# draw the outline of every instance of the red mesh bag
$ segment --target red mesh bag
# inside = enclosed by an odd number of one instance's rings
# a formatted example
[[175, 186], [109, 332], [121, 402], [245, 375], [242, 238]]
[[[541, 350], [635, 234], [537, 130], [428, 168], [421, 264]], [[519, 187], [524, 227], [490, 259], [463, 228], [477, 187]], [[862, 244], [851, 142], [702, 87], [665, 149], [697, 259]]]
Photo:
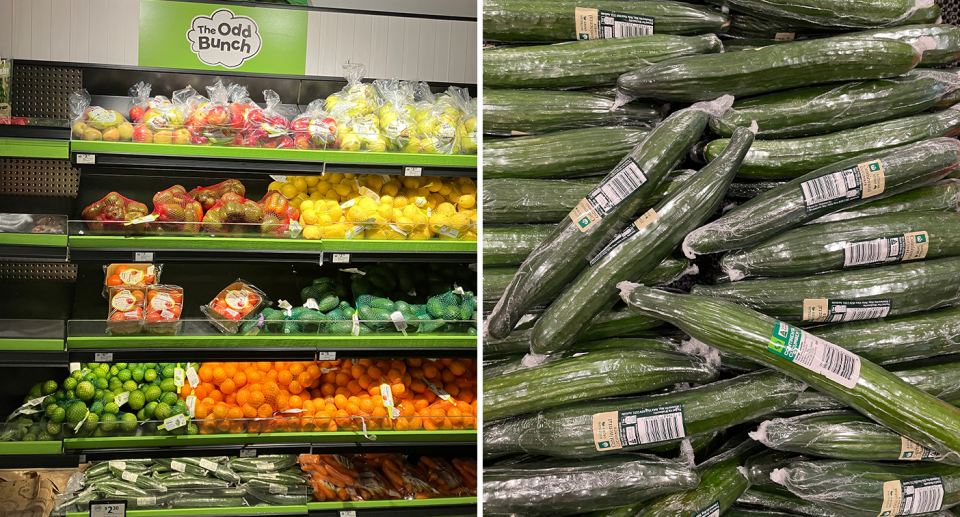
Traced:
[[280, 236], [285, 234], [290, 228], [290, 223], [299, 219], [299, 212], [297, 208], [289, 204], [284, 196], [279, 191], [268, 191], [259, 203], [263, 212], [263, 216], [261, 226], [261, 230], [264, 235], [271, 234]]
[[203, 217], [203, 227], [205, 231], [212, 233], [242, 233], [246, 227], [250, 227], [255, 223], [260, 223], [263, 215], [261, 206], [253, 200], [245, 199], [241, 195], [231, 192], [227, 192], [219, 200]]
[[254, 104], [246, 113], [247, 125], [245, 129], [243, 146], [248, 147], [281, 148], [294, 148], [294, 143], [291, 130], [291, 120], [296, 114], [295, 108], [291, 106], [283, 106], [279, 95], [272, 90], [264, 90], [263, 94], [266, 102], [266, 108], [261, 109]]
[[215, 185], [208, 187], [198, 187], [190, 191], [188, 195], [200, 203], [204, 211], [210, 210], [220, 199], [225, 193], [233, 193], [237, 194], [242, 198], [245, 194], [245, 188], [239, 180], [229, 179]]
[[142, 230], [146, 227], [142, 223], [126, 226], [122, 224], [146, 216], [149, 212], [145, 204], [126, 198], [116, 192], [110, 192], [107, 196], [85, 208], [80, 216], [86, 221], [89, 228], [94, 231], [105, 231], [109, 230], [116, 231], [129, 231]]
[[159, 223], [152, 226], [158, 233], [169, 232], [182, 232], [195, 233], [199, 231], [203, 214], [201, 204], [188, 195], [183, 186], [176, 185], [154, 195], [153, 200], [155, 221]]

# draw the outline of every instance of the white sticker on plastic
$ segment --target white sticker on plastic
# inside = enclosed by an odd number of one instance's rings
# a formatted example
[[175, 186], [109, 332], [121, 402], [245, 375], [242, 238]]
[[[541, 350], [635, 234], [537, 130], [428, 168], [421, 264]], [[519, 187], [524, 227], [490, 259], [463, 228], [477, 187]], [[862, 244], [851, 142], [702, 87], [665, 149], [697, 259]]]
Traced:
[[289, 489], [285, 486], [271, 483], [268, 489], [270, 494], [277, 494], [286, 495]]
[[196, 388], [200, 384], [200, 380], [198, 374], [191, 364], [186, 371], [186, 376], [191, 388]]
[[396, 311], [392, 313], [391, 312], [390, 317], [394, 324], [397, 331], [401, 332], [406, 336], [406, 330], [408, 326], [406, 321], [403, 315], [400, 311]]
[[170, 431], [186, 425], [186, 419], [183, 414], [179, 414], [165, 419], [163, 424], [165, 429], [168, 431]]
[[121, 479], [135, 484], [139, 478], [137, 474], [125, 470], [121, 472]]
[[125, 470], [126, 468], [126, 461], [112, 460], [108, 462], [108, 466], [111, 467], [115, 468], [119, 470]]
[[170, 466], [171, 469], [182, 473], [185, 473], [186, 469], [186, 464], [182, 462], [176, 460], [172, 460]]
[[124, 392], [114, 397], [115, 404], [119, 407], [128, 402], [130, 394], [130, 392]]
[[155, 496], [146, 496], [144, 497], [138, 497], [136, 500], [136, 504], [138, 507], [149, 506], [157, 506], [157, 500]]
[[218, 463], [212, 461], [204, 458], [200, 460], [199, 465], [202, 468], [209, 471], [216, 471], [218, 467]]
[[849, 389], [853, 389], [859, 380], [861, 363], [859, 356], [791, 325], [777, 320], [773, 329], [770, 342], [767, 347], [769, 351], [816, 373]]
[[[78, 153], [76, 156], [76, 163], [80, 165], [87, 165], [96, 163], [96, 158], [94, 154], [84, 154]], [[91, 515], [92, 513], [92, 507], [91, 509]]]
[[418, 177], [422, 176], [422, 167], [412, 167], [408, 166], [404, 168], [404, 176], [413, 177]]

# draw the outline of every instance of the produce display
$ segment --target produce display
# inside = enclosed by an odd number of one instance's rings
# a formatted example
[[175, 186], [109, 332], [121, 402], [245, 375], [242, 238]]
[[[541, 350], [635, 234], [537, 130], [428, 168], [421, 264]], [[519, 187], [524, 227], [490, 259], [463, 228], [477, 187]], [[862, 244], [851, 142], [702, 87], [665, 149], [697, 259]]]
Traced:
[[[960, 29], [940, 22], [941, 7], [927, 1], [707, 0], [706, 4], [663, 2], [484, 0], [484, 132], [491, 137], [484, 147], [484, 516], [579, 515], [593, 517], [892, 517], [903, 515], [951, 516], [960, 500], [960, 362], [960, 282], [956, 220], [960, 207], [958, 122]], [[696, 478], [688, 487], [644, 470], [649, 463], [687, 467]], [[660, 277], [674, 265], [681, 274]], [[620, 136], [643, 131], [634, 142]]]

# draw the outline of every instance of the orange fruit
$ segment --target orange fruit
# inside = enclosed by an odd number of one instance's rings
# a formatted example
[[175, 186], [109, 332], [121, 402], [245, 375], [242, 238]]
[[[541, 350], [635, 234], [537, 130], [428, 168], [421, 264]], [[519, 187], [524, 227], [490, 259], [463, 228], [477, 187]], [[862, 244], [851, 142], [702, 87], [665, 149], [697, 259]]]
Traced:
[[253, 418], [257, 417], [258, 413], [256, 408], [249, 404], [245, 404], [240, 407], [242, 413], [245, 418]]
[[401, 383], [394, 383], [391, 387], [392, 393], [395, 398], [402, 398], [406, 393], [406, 387]]
[[408, 366], [411, 367], [419, 367], [421, 366], [423, 361], [422, 358], [407, 358], [405, 361]]
[[272, 368], [272, 363], [270, 362], [259, 362], [255, 364], [257, 364], [257, 368], [262, 372], [267, 372], [271, 370]]
[[323, 411], [332, 415], [335, 414], [338, 408], [333, 404], [325, 404]]
[[236, 393], [232, 393], [227, 395], [224, 397], [224, 402], [231, 405], [236, 403]]
[[246, 372], [247, 383], [259, 383], [262, 379], [262, 374], [259, 370], [251, 369]]
[[363, 390], [357, 380], [352, 380], [347, 383], [346, 387], [353, 395], [357, 395], [363, 391]]
[[312, 364], [307, 367], [305, 371], [313, 378], [319, 378], [322, 374], [320, 367], [315, 364]]
[[278, 383], [284, 386], [290, 384], [293, 378], [293, 374], [288, 370], [283, 370], [278, 373], [277, 380]]
[[194, 416], [198, 419], [204, 419], [209, 414], [210, 410], [210, 406], [205, 405], [201, 403], [195, 406], [195, 411]]
[[297, 381], [295, 380], [290, 382], [288, 388], [291, 394], [298, 394], [303, 392], [303, 386]]
[[423, 372], [423, 376], [429, 379], [436, 378], [439, 372], [436, 366], [432, 361], [427, 361], [422, 366]]
[[425, 376], [424, 375], [423, 369], [419, 367], [412, 367], [408, 369], [407, 373], [410, 374], [413, 379], [420, 379]]
[[260, 418], [267, 418], [273, 415], [274, 411], [272, 407], [268, 404], [263, 404], [258, 408], [257, 413]]
[[243, 418], [243, 411], [238, 407], [231, 407], [227, 412], [227, 418], [232, 419], [239, 419]]
[[335, 416], [337, 417], [336, 422], [340, 427], [348, 426], [351, 422], [350, 415], [343, 408], [337, 411]]
[[349, 374], [341, 372], [336, 375], [336, 383], [338, 386], [345, 387], [352, 378], [351, 378]]
[[286, 411], [289, 407], [289, 396], [281, 393], [281, 394], [277, 396], [276, 401], [276, 409], [279, 411]]
[[288, 405], [290, 409], [299, 409], [303, 408], [303, 400], [299, 396], [295, 395], [291, 395], [288, 400]]
[[422, 380], [418, 379], [412, 379], [410, 386], [410, 390], [416, 393], [423, 393], [428, 390], [427, 386]]
[[469, 403], [474, 401], [474, 396], [473, 391], [465, 389], [461, 389], [457, 396], [458, 400]]
[[224, 400], [223, 394], [219, 391], [217, 390], [213, 390], [208, 396], [208, 397], [216, 402], [223, 402]]
[[350, 369], [350, 373], [355, 380], [365, 373], [366, 373], [366, 368], [358, 364], [354, 364]]
[[358, 404], [353, 402], [348, 402], [344, 408], [348, 414], [353, 415], [360, 415], [360, 408]]
[[453, 359], [451, 358], [442, 358], [444, 359], [439, 359], [439, 362], [445, 367], [449, 366], [452, 363]]
[[213, 381], [218, 385], [224, 381], [227, 377], [226, 371], [221, 367], [217, 367], [213, 369]]
[[200, 400], [205, 399], [208, 393], [206, 389], [204, 387], [202, 383], [198, 386], [193, 390], [194, 397], [195, 395], [198, 400]]
[[383, 375], [381, 369], [376, 366], [372, 366], [367, 369], [366, 373], [374, 382], [378, 382]]
[[387, 380], [391, 383], [398, 383], [402, 381], [402, 373], [398, 370], [392, 369], [387, 372], [386, 376]]
[[239, 388], [245, 386], [247, 382], [247, 375], [243, 372], [236, 372], [233, 377], [233, 381], [238, 389]]
[[390, 365], [391, 369], [398, 370], [402, 374], [406, 372], [407, 368], [406, 363], [398, 359], [394, 359], [396, 360], [391, 361]]
[[343, 409], [347, 406], [348, 401], [347, 397], [341, 394], [342, 395], [337, 395], [334, 400], [335, 405], [339, 409]]
[[335, 394], [336, 388], [335, 384], [329, 383], [323, 383], [320, 388], [320, 391], [323, 396], [331, 396]]
[[359, 405], [359, 409], [365, 413], [371, 414], [374, 408], [374, 404], [373, 403], [372, 398], [361, 398]]
[[301, 372], [295, 376], [295, 380], [300, 384], [305, 387], [309, 386], [315, 379], [309, 373], [305, 372]]
[[365, 390], [369, 388], [374, 381], [369, 375], [365, 373], [357, 379], [357, 381], [360, 387]]
[[447, 383], [451, 383], [455, 381], [456, 377], [449, 369], [446, 369], [441, 372], [441, 378], [445, 384]]
[[272, 404], [273, 402], [280, 393], [280, 388], [278, 384], [269, 380], [268, 382], [264, 383], [262, 391], [264, 395], [266, 403]]
[[237, 405], [241, 406], [245, 404], [249, 401], [250, 392], [246, 389], [242, 389], [235, 393], [235, 398]]
[[222, 404], [218, 404], [214, 406], [212, 413], [216, 420], [220, 420], [224, 419], [227, 415], [228, 410], [226, 405]]
[[459, 387], [453, 383], [445, 383], [443, 386], [444, 391], [453, 397], [457, 397], [460, 391]]
[[213, 368], [207, 364], [202, 365], [197, 373], [200, 378], [203, 382], [211, 382], [213, 379]]
[[336, 387], [335, 395], [342, 395], [346, 397], [352, 396], [352, 393], [345, 387], [338, 387], [337, 389]]
[[279, 371], [275, 370], [271, 370], [267, 372], [266, 371], [265, 378], [266, 380], [273, 381], [277, 381]]
[[249, 404], [255, 408], [258, 408], [265, 403], [265, 398], [262, 392], [258, 391], [250, 391], [249, 401], [248, 399]]
[[220, 383], [220, 390], [224, 395], [228, 395], [236, 391], [236, 386], [233, 380], [228, 378]]
[[305, 367], [304, 367], [303, 363], [297, 362], [290, 364], [289, 368], [288, 368], [292, 375], [296, 377], [305, 371]]
[[461, 424], [463, 420], [462, 417], [462, 412], [456, 408], [452, 408], [447, 411], [447, 415], [449, 419], [454, 426]]
[[238, 371], [236, 363], [226, 363], [223, 367], [227, 377], [233, 377]]

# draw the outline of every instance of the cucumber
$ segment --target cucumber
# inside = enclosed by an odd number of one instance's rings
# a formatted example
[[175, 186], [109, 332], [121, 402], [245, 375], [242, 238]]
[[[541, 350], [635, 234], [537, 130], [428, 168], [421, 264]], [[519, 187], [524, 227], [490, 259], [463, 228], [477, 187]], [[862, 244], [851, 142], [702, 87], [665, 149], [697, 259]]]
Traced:
[[126, 470], [137, 473], [142, 473], [149, 470], [149, 464], [139, 460], [114, 460], [110, 461], [104, 461], [93, 465], [84, 472], [88, 479], [98, 477], [108, 473], [112, 476], [110, 469], [111, 464], [115, 467], [121, 470]]
[[919, 67], [929, 67], [946, 66], [960, 59], [960, 29], [952, 25], [928, 23], [928, 24], [905, 25], [845, 34], [844, 36], [855, 38], [875, 38], [892, 39], [912, 44], [924, 37], [931, 37], [935, 43], [935, 48], [923, 50]]
[[508, 178], [558, 178], [608, 169], [615, 165], [645, 138], [649, 130], [641, 128], [613, 127], [603, 127], [563, 131], [542, 135], [512, 138], [484, 144], [483, 163], [485, 179]]
[[535, 357], [536, 365], [524, 364], [525, 355], [517, 355], [483, 360], [484, 379], [490, 379], [518, 371], [542, 366], [573, 357], [577, 357], [587, 353], [606, 351], [627, 351], [639, 349], [644, 350], [651, 349], [661, 351], [677, 352], [677, 345], [665, 339], [631, 338], [617, 338], [580, 343], [563, 352]]
[[659, 350], [631, 350], [597, 351], [506, 374], [484, 383], [483, 408], [485, 418], [492, 420], [533, 412], [566, 404], [626, 394], [648, 392], [682, 382], [703, 383], [715, 381], [719, 373], [703, 359], [678, 353]]
[[742, 97], [789, 89], [834, 82], [877, 79], [899, 76], [914, 68], [921, 58], [921, 52], [908, 44], [893, 40], [870, 39], [866, 40], [843, 39], [838, 37], [787, 43], [760, 48], [755, 51], [686, 56], [659, 62], [622, 75], [618, 80], [618, 97], [651, 99], [686, 102], [710, 99], [726, 94]]
[[526, 258], [550, 233], [554, 229], [554, 225], [521, 225], [504, 227], [488, 226], [483, 227], [483, 248], [484, 266], [499, 266], [520, 265]]
[[[822, 26], [789, 20], [780, 20], [746, 14], [738, 12], [731, 14], [731, 22], [728, 32], [731, 36], [738, 38], [751, 38], [775, 40], [779, 35], [781, 42], [792, 41], [796, 39], [809, 39], [813, 37], [827, 35], [831, 33], [844, 32], [844, 28]], [[729, 51], [725, 42], [725, 51]]]
[[[903, 261], [940, 258], [960, 255], [960, 213], [908, 212], [867, 217], [818, 225], [803, 226], [783, 233], [750, 249], [728, 253], [721, 259], [721, 267], [734, 281], [745, 277], [807, 275], [853, 267], [874, 266]], [[918, 246], [917, 239], [924, 241]], [[907, 248], [913, 253], [904, 253]]]
[[600, 510], [584, 514], [580, 517], [634, 517], [650, 505], [655, 501], [651, 499], [632, 504], [633, 505], [623, 506], [616, 508]]
[[304, 505], [314, 500], [311, 496], [313, 493], [312, 489], [306, 493], [285, 493], [271, 493], [269, 488], [260, 488], [250, 487], [246, 490], [248, 494], [258, 500], [269, 505]]
[[176, 476], [171, 476], [158, 481], [170, 490], [199, 489], [211, 489], [215, 488], [219, 489], [229, 487], [229, 483], [222, 480], [209, 478], [204, 476], [190, 475], [180, 475]]
[[799, 461], [809, 459], [805, 456], [802, 456], [792, 452], [769, 449], [748, 458], [744, 463], [743, 473], [751, 485], [758, 485], [771, 484], [770, 474], [773, 470], [793, 461]]
[[[551, 42], [573, 41], [581, 39], [574, 10], [585, 5], [571, 0], [483, 0], [483, 36], [485, 40], [512, 42]], [[729, 17], [706, 6], [675, 2], [651, 1], [640, 3], [623, 0], [598, 0], [589, 4], [589, 8], [654, 18], [654, 34], [692, 35], [722, 32], [729, 24]]]
[[[521, 317], [533, 307], [553, 298], [587, 265], [587, 256], [601, 243], [611, 238], [628, 223], [639, 208], [643, 206], [663, 180], [697, 141], [708, 123], [711, 111], [723, 113], [733, 99], [725, 98], [712, 103], [699, 104], [674, 113], [655, 128], [643, 142], [636, 146], [605, 179], [603, 184], [612, 191], [617, 186], [627, 187], [616, 192], [626, 197], [603, 196], [610, 201], [619, 200], [619, 204], [594, 202], [607, 208], [606, 214], [598, 219], [599, 214], [592, 210], [576, 221], [565, 216], [542, 244], [535, 249], [525, 261], [498, 304], [487, 320], [487, 331], [490, 336], [501, 339], [509, 335]], [[580, 227], [586, 219], [591, 222], [582, 231]], [[641, 171], [642, 177], [637, 176], [637, 170]]]
[[151, 478], [150, 478], [145, 474], [137, 474], [133, 472], [120, 469], [110, 465], [110, 470], [116, 479], [128, 482], [142, 489], [147, 490], [165, 492], [167, 491], [166, 486]]
[[548, 308], [535, 324], [531, 342], [532, 353], [541, 354], [563, 349], [577, 340], [586, 330], [597, 315], [613, 307], [619, 300], [616, 282], [644, 277], [676, 248], [687, 234], [701, 224], [716, 211], [741, 162], [754, 141], [754, 133], [745, 127], [734, 133], [728, 152], [705, 167], [633, 224], [628, 226], [591, 259], [590, 263]]
[[230, 458], [229, 465], [235, 472], [274, 472], [283, 470], [291, 467], [297, 464], [297, 455], [290, 454], [288, 455], [265, 455], [247, 459], [241, 458]]
[[[814, 171], [758, 196], [728, 212], [718, 219], [690, 233], [683, 242], [683, 250], [689, 259], [698, 254], [713, 253], [752, 246], [815, 218], [849, 207], [889, 197], [914, 188], [932, 184], [950, 171], [960, 160], [960, 143], [953, 139], [939, 138], [894, 149], [847, 159]], [[856, 168], [861, 164], [868, 169], [868, 164], [879, 160], [882, 167], [883, 190], [863, 200], [861, 187], [845, 190], [846, 197], [833, 197], [819, 194], [836, 192], [826, 187], [840, 189], [839, 178], [846, 178], [849, 182], [862, 177]], [[873, 177], [875, 171], [865, 174]]]
[[735, 506], [724, 513], [724, 517], [796, 517], [796, 514], [791, 514], [769, 510], [757, 509]]
[[700, 477], [691, 469], [675, 463], [662, 460], [658, 461], [630, 456], [611, 456], [613, 457], [571, 461], [554, 460], [501, 467], [488, 467], [483, 470], [483, 515], [488, 516], [508, 516], [513, 515], [536, 516], [566, 515], [632, 504], [664, 494], [696, 488]]
[[[929, 505], [921, 506], [918, 500], [913, 500], [915, 513], [925, 513], [939, 510], [941, 501], [944, 509], [954, 506], [960, 498], [960, 467], [933, 463], [893, 464], [847, 461], [820, 460], [793, 463], [771, 473], [771, 479], [802, 499], [813, 502], [851, 517], [875, 517], [882, 513], [887, 490], [885, 482], [898, 481], [904, 484], [905, 493], [912, 494], [913, 490], [905, 489], [915, 480], [922, 478], [939, 477], [942, 491], [932, 500], [927, 500]], [[933, 497], [917, 490], [916, 499]]]
[[740, 460], [736, 456], [715, 463], [702, 471], [700, 485], [695, 489], [663, 496], [638, 514], [637, 517], [656, 517], [698, 515], [708, 516], [716, 510], [715, 516], [723, 514], [750, 485], [746, 478], [739, 472]]
[[916, 188], [900, 194], [822, 216], [806, 223], [808, 225], [825, 223], [883, 214], [906, 212], [931, 211], [944, 212], [957, 212], [960, 207], [960, 181], [953, 179], [947, 179], [925, 187]]
[[280, 484], [286, 486], [306, 485], [309, 481], [303, 477], [301, 473], [271, 472], [244, 472], [241, 477], [245, 483], [251, 483], [261, 486], [268, 486], [271, 484]]
[[515, 418], [485, 423], [483, 436], [485, 453], [500, 455], [522, 452], [560, 457], [583, 458], [652, 448], [681, 441], [680, 432], [667, 433], [657, 437], [651, 432], [652, 438], [669, 438], [644, 444], [628, 445], [619, 450], [597, 450], [593, 423], [594, 415], [610, 412], [624, 412], [643, 409], [669, 408], [678, 404], [682, 406], [682, 428], [686, 437], [709, 434], [746, 422], [757, 420], [791, 403], [805, 387], [801, 382], [795, 381], [775, 372], [764, 370], [678, 392], [662, 394], [575, 403]]
[[720, 117], [711, 121], [712, 131], [727, 138], [737, 126], [748, 125], [754, 120], [759, 124], [758, 139], [793, 138], [833, 132], [862, 126], [885, 120], [917, 114], [935, 105], [940, 98], [960, 86], [960, 80], [955, 73], [933, 70], [917, 69], [895, 78], [816, 86], [768, 94], [735, 102], [733, 108]]
[[960, 304], [960, 290], [957, 285], [960, 274], [960, 256], [926, 261], [907, 262], [881, 267], [842, 271], [802, 277], [756, 279], [711, 286], [697, 285], [692, 288], [691, 294], [712, 297], [732, 301], [784, 321], [845, 322], [910, 314]]
[[810, 1], [768, 0], [708, 0], [709, 2], [741, 12], [773, 20], [792, 20], [805, 25], [812, 24], [816, 26], [846, 28], [875, 28], [899, 25], [907, 21], [915, 21], [917, 12], [928, 17], [932, 14], [933, 18], [925, 21], [930, 23], [940, 15], [927, 8], [932, 3], [915, 0], [897, 0], [891, 1], [867, 0], [853, 4], [839, 0]]
[[498, 135], [537, 134], [563, 130], [610, 126], [647, 126], [659, 121], [662, 107], [647, 103], [629, 103], [613, 110], [614, 97], [584, 92], [528, 90], [491, 90], [484, 91], [483, 102], [483, 133]]
[[[924, 392], [874, 364], [801, 330], [731, 302], [699, 296], [670, 294], [640, 286], [624, 285], [623, 298], [635, 309], [673, 324], [697, 340], [784, 372], [818, 390], [840, 400], [879, 423], [925, 446], [953, 456], [960, 456], [960, 436], [954, 430], [960, 426], [960, 410]], [[803, 346], [805, 354], [815, 347], [828, 359], [824, 365], [816, 364], [814, 371], [785, 357], [795, 355], [798, 346]], [[843, 360], [831, 362], [831, 358]]]
[[783, 419], [779, 418], [763, 422], [750, 436], [772, 449], [834, 459], [857, 461], [938, 461], [943, 457], [937, 452], [915, 444], [886, 428], [853, 411], [828, 411]]
[[241, 497], [225, 497], [213, 495], [207, 495], [197, 496], [185, 495], [175, 503], [177, 508], [225, 508], [245, 506], [245, 500]]
[[[623, 73], [661, 61], [698, 54], [717, 53], [722, 50], [722, 44], [717, 36], [710, 34], [698, 36], [679, 36], [657, 34], [641, 37], [618, 39], [607, 39], [577, 42], [573, 41], [560, 45], [543, 45], [487, 50], [482, 53], [484, 86], [488, 88], [561, 88], [584, 87], [614, 84]], [[573, 12], [571, 8], [569, 21], [573, 22]]]
[[108, 497], [139, 496], [147, 496], [154, 492], [152, 489], [150, 492], [131, 483], [117, 479], [104, 481], [97, 484], [95, 488], [99, 492]]
[[806, 501], [796, 496], [789, 491], [775, 484], [768, 484], [764, 485], [753, 486], [743, 493], [738, 500], [738, 505], [745, 505], [751, 508], [760, 508], [785, 511], [792, 515], [801, 515], [811, 517], [846, 517], [846, 514], [833, 511], [811, 502]]
[[[738, 174], [741, 178], [752, 179], [789, 180], [839, 161], [868, 153], [873, 153], [937, 137], [953, 136], [960, 132], [960, 109], [948, 109], [936, 113], [922, 114], [868, 125], [829, 134], [795, 139], [757, 141], [744, 160]], [[706, 160], [713, 160], [727, 145], [728, 139], [718, 139], [707, 144], [704, 153]]]
[[727, 196], [734, 199], [750, 199], [785, 184], [787, 182], [769, 181], [735, 182], [730, 185], [727, 192]]

